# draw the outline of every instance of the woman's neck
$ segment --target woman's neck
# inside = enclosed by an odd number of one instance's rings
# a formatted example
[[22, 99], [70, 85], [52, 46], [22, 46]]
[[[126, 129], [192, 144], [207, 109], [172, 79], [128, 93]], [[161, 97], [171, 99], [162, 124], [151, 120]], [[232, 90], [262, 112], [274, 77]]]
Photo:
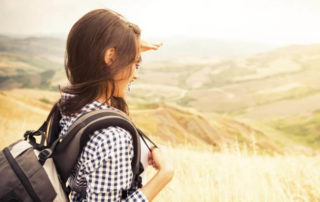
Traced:
[[111, 104], [110, 99], [107, 100], [105, 95], [103, 95], [99, 97], [97, 99], [95, 99], [101, 103], [104, 103], [110, 106], [111, 106]]

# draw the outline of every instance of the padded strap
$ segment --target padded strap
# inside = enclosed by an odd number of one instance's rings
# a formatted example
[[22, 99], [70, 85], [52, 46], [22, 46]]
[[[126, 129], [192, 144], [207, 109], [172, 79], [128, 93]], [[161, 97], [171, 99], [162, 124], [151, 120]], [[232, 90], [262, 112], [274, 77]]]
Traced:
[[28, 149], [32, 147], [33, 146], [26, 141], [21, 141], [17, 143], [11, 148], [11, 153], [13, 157], [14, 158], [15, 158], [21, 154], [23, 152]]
[[77, 161], [85, 144], [89, 140], [89, 135], [93, 134], [94, 131], [106, 128], [110, 126], [118, 126], [130, 132], [133, 142], [134, 152], [134, 156], [132, 162], [131, 161], [133, 171], [134, 179], [137, 175], [139, 170], [140, 154], [140, 140], [139, 135], [134, 125], [129, 118], [120, 113], [110, 109], [104, 110], [97, 110], [84, 114], [73, 123], [68, 130], [66, 135], [60, 137], [52, 144], [51, 148], [53, 152], [53, 157], [57, 166], [57, 168], [61, 176], [62, 181], [65, 182], [69, 176]]

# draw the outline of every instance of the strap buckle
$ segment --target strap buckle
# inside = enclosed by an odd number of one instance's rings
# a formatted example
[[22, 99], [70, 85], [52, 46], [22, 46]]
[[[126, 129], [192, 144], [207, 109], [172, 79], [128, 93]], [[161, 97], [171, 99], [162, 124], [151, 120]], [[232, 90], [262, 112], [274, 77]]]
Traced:
[[49, 148], [45, 148], [47, 149], [43, 149], [42, 152], [41, 150], [38, 156], [39, 161], [42, 166], [48, 158], [51, 157], [52, 153], [52, 150]]

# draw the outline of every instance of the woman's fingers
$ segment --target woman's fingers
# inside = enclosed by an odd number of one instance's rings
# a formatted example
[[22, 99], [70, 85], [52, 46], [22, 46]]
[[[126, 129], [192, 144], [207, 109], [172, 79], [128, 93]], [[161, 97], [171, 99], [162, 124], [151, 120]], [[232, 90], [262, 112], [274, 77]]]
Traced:
[[150, 42], [143, 40], [141, 40], [140, 43], [140, 48], [141, 52], [147, 51], [150, 50], [157, 50], [161, 45], [162, 47], [163, 43], [158, 43]]
[[153, 168], [154, 168], [158, 170], [158, 166], [154, 163], [152, 164]]
[[148, 152], [148, 165], [153, 165], [154, 162], [152, 154], [152, 150], [153, 148], [154, 150], [155, 146], [152, 146], [150, 149], [151, 151]]
[[152, 165], [153, 164], [153, 160], [152, 159], [148, 159], [148, 165]]

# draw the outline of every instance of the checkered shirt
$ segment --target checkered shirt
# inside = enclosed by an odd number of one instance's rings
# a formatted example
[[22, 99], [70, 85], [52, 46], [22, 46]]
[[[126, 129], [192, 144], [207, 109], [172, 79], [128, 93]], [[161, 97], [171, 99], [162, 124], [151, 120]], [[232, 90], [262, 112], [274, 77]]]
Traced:
[[[104, 129], [98, 130], [93, 133], [84, 148], [71, 175], [68, 180], [71, 190], [71, 201], [121, 201], [122, 190], [128, 190], [128, 197], [124, 201], [139, 201], [148, 202], [147, 198], [139, 188], [135, 187], [129, 190], [133, 176], [131, 165], [131, 162], [134, 154], [132, 138], [129, 132], [122, 128], [110, 126]], [[79, 113], [69, 116], [62, 114], [62, 117], [60, 121], [61, 131], [60, 135], [65, 135], [72, 123], [84, 113], [101, 109], [109, 109], [121, 111], [98, 101], [94, 101], [84, 106]], [[63, 93], [62, 95], [62, 99], [67, 99], [74, 95]]]

